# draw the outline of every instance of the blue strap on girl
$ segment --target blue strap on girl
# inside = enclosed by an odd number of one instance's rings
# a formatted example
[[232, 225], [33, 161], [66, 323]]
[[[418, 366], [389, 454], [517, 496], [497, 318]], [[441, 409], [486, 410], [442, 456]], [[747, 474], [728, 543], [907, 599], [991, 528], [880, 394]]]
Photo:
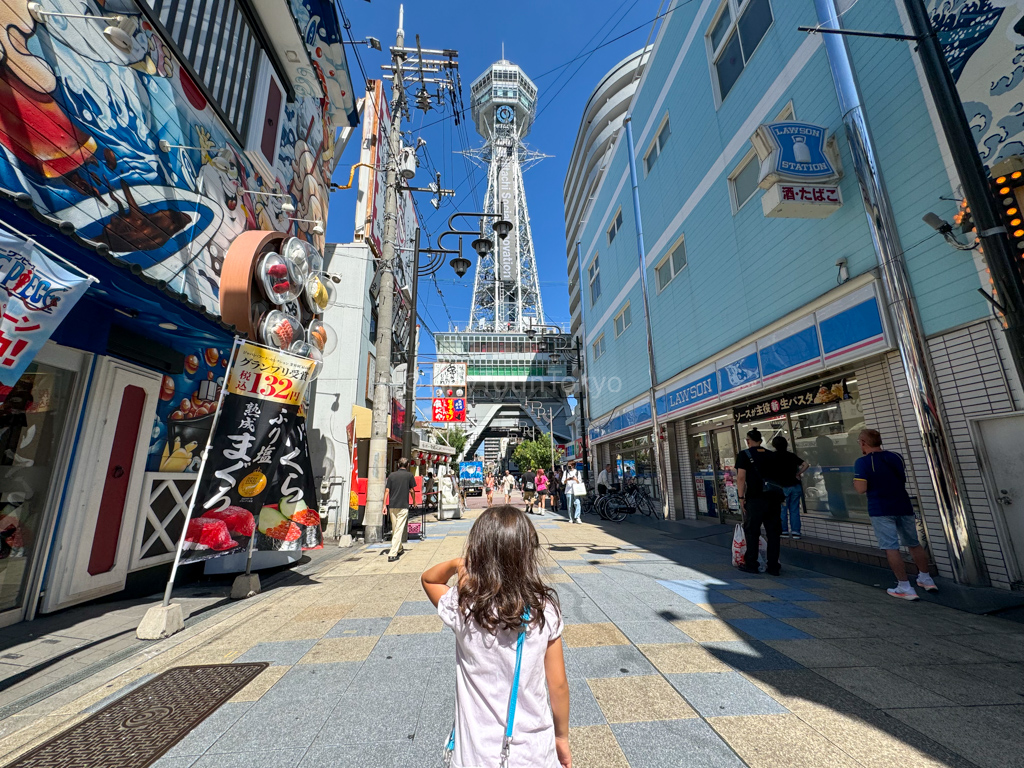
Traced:
[[[528, 607], [522, 615], [522, 623], [519, 628], [516, 646], [516, 661], [507, 714], [507, 723], [502, 745], [499, 768], [507, 768], [509, 750], [513, 732], [518, 693], [523, 648], [531, 613]], [[454, 724], [445, 748], [444, 759], [444, 764], [446, 768], [451, 765], [455, 744], [455, 724]]]

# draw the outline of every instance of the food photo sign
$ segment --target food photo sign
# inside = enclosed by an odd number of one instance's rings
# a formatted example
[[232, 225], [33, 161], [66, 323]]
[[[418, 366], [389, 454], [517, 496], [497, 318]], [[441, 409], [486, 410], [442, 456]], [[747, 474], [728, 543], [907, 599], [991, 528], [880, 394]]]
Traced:
[[209, 410], [216, 417], [201, 464], [180, 553], [180, 563], [196, 562], [246, 550], [269, 551], [300, 550], [322, 547], [323, 538], [306, 432], [304, 405], [308, 385], [318, 374], [324, 355], [334, 349], [334, 331], [322, 321], [322, 313], [333, 299], [333, 289], [324, 272], [322, 256], [310, 243], [275, 232], [246, 232], [233, 242], [221, 276], [221, 316], [249, 340], [236, 340], [217, 404]]

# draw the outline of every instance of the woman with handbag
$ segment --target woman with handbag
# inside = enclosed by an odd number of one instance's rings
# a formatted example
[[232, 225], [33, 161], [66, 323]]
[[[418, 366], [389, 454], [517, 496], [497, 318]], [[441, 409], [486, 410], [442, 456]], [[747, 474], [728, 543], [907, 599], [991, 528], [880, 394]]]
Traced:
[[581, 523], [581, 498], [586, 496], [587, 491], [579, 472], [575, 467], [567, 471], [565, 483], [565, 491], [570, 521], [572, 524]]
[[[495, 766], [502, 768], [571, 768], [572, 762], [568, 741], [569, 725], [569, 694], [561, 638], [563, 623], [556, 593], [541, 580], [538, 562], [539, 536], [524, 512], [508, 505], [487, 508], [475, 521], [467, 540], [465, 558], [441, 563], [422, 573], [421, 584], [441, 619], [456, 635], [456, 719], [445, 749], [445, 762], [456, 768]], [[456, 586], [449, 589], [448, 582], [457, 576]]]

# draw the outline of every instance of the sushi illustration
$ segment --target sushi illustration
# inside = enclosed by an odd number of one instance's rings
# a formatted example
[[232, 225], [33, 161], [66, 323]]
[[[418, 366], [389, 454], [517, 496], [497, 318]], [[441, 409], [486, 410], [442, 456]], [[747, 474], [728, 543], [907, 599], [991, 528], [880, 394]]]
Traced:
[[226, 521], [203, 516], [190, 520], [187, 528], [184, 546], [186, 550], [222, 552], [235, 548], [238, 543], [231, 537]]

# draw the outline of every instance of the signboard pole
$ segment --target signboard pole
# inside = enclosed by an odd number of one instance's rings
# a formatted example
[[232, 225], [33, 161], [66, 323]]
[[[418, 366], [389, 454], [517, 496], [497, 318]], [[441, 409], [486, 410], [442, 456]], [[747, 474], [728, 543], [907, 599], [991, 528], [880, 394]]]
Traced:
[[415, 421], [415, 394], [417, 378], [416, 374], [418, 335], [417, 312], [420, 245], [420, 227], [415, 229], [412, 269], [411, 300], [409, 336], [407, 360], [405, 410], [405, 421], [402, 439], [403, 443], [402, 457], [411, 460], [412, 446], [412, 434]]
[[[207, 442], [204, 448], [199, 469], [196, 478], [174, 559], [171, 572], [165, 589], [162, 606], [166, 608], [169, 604], [178, 568], [189, 523], [192, 517], [200, 485], [206, 465], [211, 443], [219, 421], [227, 387], [227, 377], [218, 397], [217, 407], [212, 425], [207, 437]], [[228, 369], [228, 377], [236, 361], [237, 351], [242, 340], [237, 336], [233, 341]]]

